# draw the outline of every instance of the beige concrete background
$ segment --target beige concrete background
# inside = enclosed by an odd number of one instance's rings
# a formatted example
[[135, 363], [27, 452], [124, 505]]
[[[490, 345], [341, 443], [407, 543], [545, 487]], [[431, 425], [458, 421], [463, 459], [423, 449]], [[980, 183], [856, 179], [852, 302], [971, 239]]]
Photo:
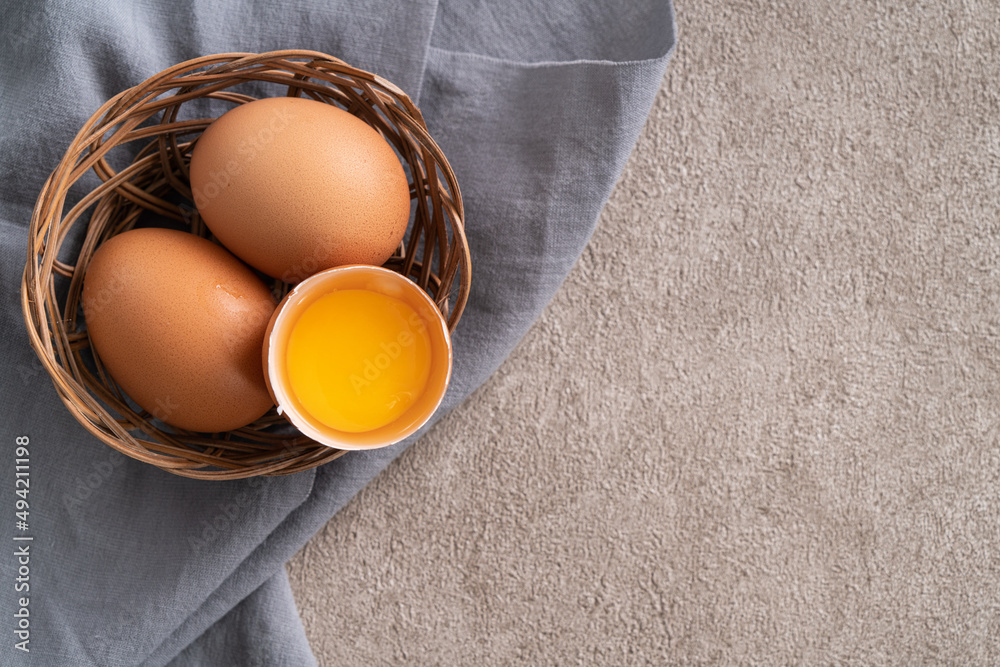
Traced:
[[940, 2], [682, 1], [678, 3], [679, 46], [645, 131], [581, 261], [544, 315], [495, 377], [373, 482], [287, 565], [310, 640], [322, 665], [818, 664], [989, 665], [1000, 663], [1000, 92], [1000, 6], [991, 0]]

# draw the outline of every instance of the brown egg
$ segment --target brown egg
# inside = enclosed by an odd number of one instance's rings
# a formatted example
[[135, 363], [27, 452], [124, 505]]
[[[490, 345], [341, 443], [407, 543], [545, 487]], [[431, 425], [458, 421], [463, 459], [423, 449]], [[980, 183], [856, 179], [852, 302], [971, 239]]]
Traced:
[[410, 214], [409, 186], [401, 163], [388, 142], [365, 122], [338, 107], [310, 99], [280, 97], [257, 100], [234, 108], [215, 120], [198, 139], [191, 158], [190, 177], [194, 201], [209, 230], [234, 254], [266, 274], [293, 283], [324, 269], [347, 264], [383, 264], [394, 252], [405, 234]]
[[128, 231], [109, 239], [97, 249], [87, 270], [82, 295], [85, 320], [93, 347], [111, 376], [138, 405], [168, 424], [191, 431], [216, 432], [243, 427], [263, 415], [273, 404], [264, 381], [261, 357], [264, 332], [276, 304], [270, 290], [248, 267], [223, 248], [193, 234], [174, 230], [145, 228]]

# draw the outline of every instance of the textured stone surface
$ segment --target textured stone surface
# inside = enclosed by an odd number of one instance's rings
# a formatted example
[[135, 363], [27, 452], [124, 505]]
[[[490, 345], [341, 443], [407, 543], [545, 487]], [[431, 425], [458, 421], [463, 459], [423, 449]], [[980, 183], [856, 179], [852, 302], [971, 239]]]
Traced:
[[1000, 6], [992, 2], [708, 2], [678, 2], [679, 46], [646, 129], [584, 256], [542, 318], [492, 380], [360, 493], [288, 566], [308, 636], [323, 665], [404, 664], [994, 664], [1000, 652], [1000, 400], [1000, 42]]

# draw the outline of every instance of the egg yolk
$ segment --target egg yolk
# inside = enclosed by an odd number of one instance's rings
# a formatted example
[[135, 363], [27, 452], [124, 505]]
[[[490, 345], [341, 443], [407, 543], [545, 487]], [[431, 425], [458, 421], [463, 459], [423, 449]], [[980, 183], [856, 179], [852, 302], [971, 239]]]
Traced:
[[293, 394], [303, 409], [324, 425], [340, 431], [356, 433], [377, 429], [399, 418], [423, 392], [429, 377], [431, 362], [431, 344], [425, 321], [406, 303], [393, 297], [366, 290], [350, 289], [337, 291], [320, 297], [303, 311], [290, 332], [286, 354], [287, 377]]

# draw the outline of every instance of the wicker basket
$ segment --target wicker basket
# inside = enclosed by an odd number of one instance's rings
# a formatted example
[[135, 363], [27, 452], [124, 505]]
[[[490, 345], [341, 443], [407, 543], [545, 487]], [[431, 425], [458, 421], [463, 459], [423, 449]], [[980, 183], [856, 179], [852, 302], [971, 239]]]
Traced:
[[[206, 435], [174, 429], [133, 408], [91, 349], [79, 304], [85, 270], [99, 243], [133, 227], [147, 211], [187, 225], [194, 234], [209, 235], [192, 204], [187, 170], [193, 143], [213, 118], [179, 119], [181, 106], [203, 97], [240, 105], [256, 98], [239, 89], [274, 89], [273, 95], [306, 96], [345, 108], [382, 133], [407, 164], [415, 210], [405, 241], [385, 266], [411, 278], [432, 297], [453, 330], [459, 320], [469, 292], [470, 255], [463, 227], [463, 206], [455, 176], [440, 149], [430, 137], [420, 113], [405, 94], [389, 82], [320, 52], [287, 50], [260, 54], [231, 53], [204, 57], [179, 64], [112, 98], [86, 122], [41, 190], [30, 224], [27, 262], [22, 283], [22, 305], [30, 340], [66, 407], [87, 430], [118, 451], [178, 475], [204, 479], [229, 479], [300, 472], [332, 460], [345, 452], [319, 444], [294, 431], [274, 410], [253, 424], [235, 431]], [[102, 181], [70, 207], [71, 188], [92, 169]], [[111, 150], [126, 151], [123, 168], [115, 172], [107, 156]], [[280, 299], [289, 287], [275, 280], [274, 293]]]

